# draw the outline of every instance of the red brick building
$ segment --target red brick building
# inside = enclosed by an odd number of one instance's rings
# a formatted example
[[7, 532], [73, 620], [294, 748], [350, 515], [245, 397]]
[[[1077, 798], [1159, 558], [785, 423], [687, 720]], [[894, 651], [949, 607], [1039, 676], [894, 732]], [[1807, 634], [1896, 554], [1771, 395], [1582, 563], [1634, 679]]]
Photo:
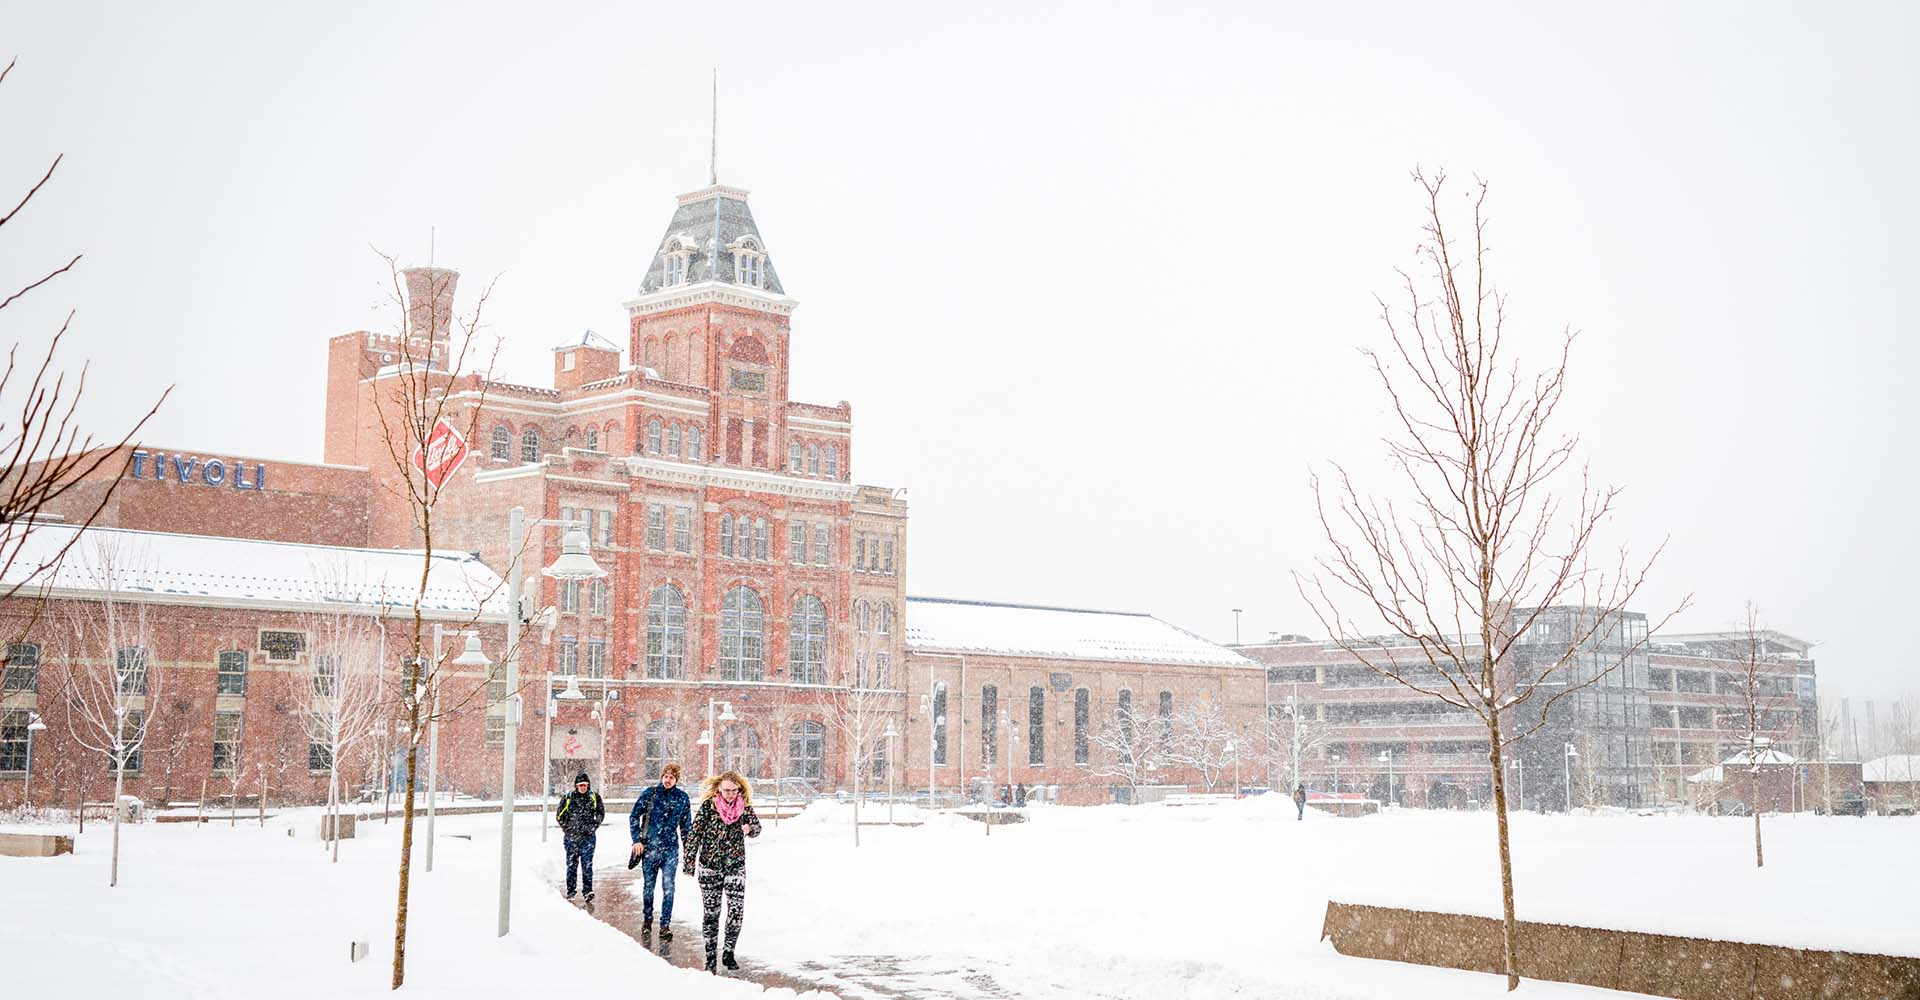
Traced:
[[[652, 782], [663, 762], [681, 760], [693, 776], [706, 770], [709, 703], [725, 703], [734, 717], [711, 734], [715, 763], [758, 777], [796, 778], [821, 790], [850, 786], [853, 735], [860, 732], [874, 785], [896, 764], [901, 788], [925, 787], [926, 742], [878, 737], [890, 720], [898, 733], [925, 721], [915, 682], [942, 671], [907, 667], [907, 504], [903, 491], [855, 484], [852, 406], [790, 399], [791, 373], [804, 354], [792, 328], [794, 310], [742, 189], [716, 185], [681, 196], [631, 300], [624, 346], [588, 331], [554, 347], [551, 387], [514, 384], [462, 370], [455, 325], [458, 273], [439, 267], [403, 271], [407, 328], [403, 334], [347, 333], [328, 340], [323, 464], [142, 447], [66, 497], [55, 514], [76, 522], [88, 514], [113, 475], [122, 481], [97, 521], [101, 526], [385, 550], [422, 547], [413, 511], [401, 498], [380, 410], [409, 377], [447, 395], [449, 422], [471, 431], [472, 454], [445, 487], [433, 511], [434, 547], [507, 572], [509, 511], [520, 506], [534, 524], [522, 560], [533, 603], [553, 609], [552, 630], [531, 629], [521, 659], [520, 789], [537, 789], [548, 732], [557, 747], [550, 775], [589, 769], [611, 790]], [[1126, 692], [1220, 703], [1235, 719], [1257, 719], [1261, 691], [1246, 659], [1145, 616], [1109, 616], [1126, 627], [1146, 621], [1159, 637], [1124, 654], [970, 640], [956, 644], [931, 631], [914, 655], [927, 666], [950, 654], [975, 658], [966, 686], [953, 677], [957, 731], [981, 705], [961, 689], [993, 676], [1006, 692], [1047, 687], [1041, 726], [1048, 734], [1099, 725]], [[1104, 802], [1111, 794], [1061, 755], [1067, 735], [1015, 772], [1013, 781], [1062, 786], [1064, 798]], [[496, 776], [462, 772], [462, 788], [494, 792], [509, 694], [498, 681], [474, 710], [482, 755], [493, 757]], [[605, 580], [562, 585], [536, 572], [557, 559], [565, 526], [584, 528]], [[239, 637], [221, 632], [161, 654], [170, 662], [212, 662]], [[272, 610], [215, 605], [164, 612], [187, 620], [219, 610], [240, 629]], [[198, 707], [191, 742], [209, 756], [216, 718]], [[247, 707], [249, 733], [274, 732]], [[0, 790], [13, 779], [0, 753]], [[574, 687], [584, 699], [548, 698]]]

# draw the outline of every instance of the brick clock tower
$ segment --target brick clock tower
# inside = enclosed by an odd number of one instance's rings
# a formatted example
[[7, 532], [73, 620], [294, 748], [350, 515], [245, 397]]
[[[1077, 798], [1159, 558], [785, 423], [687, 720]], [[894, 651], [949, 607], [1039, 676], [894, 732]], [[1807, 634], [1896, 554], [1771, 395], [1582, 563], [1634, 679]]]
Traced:
[[[698, 774], [705, 772], [708, 700], [729, 702], [736, 719], [714, 725], [715, 762], [759, 778], [798, 778], [823, 789], [851, 783], [843, 710], [850, 688], [883, 692], [859, 700], [906, 723], [902, 663], [906, 503], [898, 491], [852, 483], [852, 407], [790, 400], [792, 298], [787, 297], [743, 190], [718, 184], [683, 195], [627, 309], [629, 364], [621, 365], [620, 346], [589, 332], [555, 346], [552, 389], [458, 378], [454, 397], [472, 417], [474, 455], [439, 501], [435, 547], [476, 551], [504, 573], [506, 512], [517, 504], [534, 516], [586, 526], [607, 581], [571, 588], [544, 582], [542, 599], [558, 611], [552, 635], [522, 656], [525, 779], [537, 784], [545, 721], [566, 753], [549, 773], [591, 769], [610, 787], [648, 784], [669, 759]], [[346, 443], [366, 439], [350, 384], [371, 390], [382, 376], [367, 352], [383, 346], [361, 334], [337, 339], [330, 356], [329, 461], [366, 464]], [[561, 531], [536, 530], [526, 559], [544, 564], [558, 556]], [[559, 700], [551, 717], [541, 690], [564, 691], [570, 677], [586, 700]], [[495, 740], [503, 730], [504, 700], [494, 696], [485, 710]], [[869, 746], [870, 777], [884, 782], [885, 747]], [[409, 545], [418, 539], [376, 530], [381, 545]], [[451, 292], [452, 281], [441, 279], [418, 294]]]

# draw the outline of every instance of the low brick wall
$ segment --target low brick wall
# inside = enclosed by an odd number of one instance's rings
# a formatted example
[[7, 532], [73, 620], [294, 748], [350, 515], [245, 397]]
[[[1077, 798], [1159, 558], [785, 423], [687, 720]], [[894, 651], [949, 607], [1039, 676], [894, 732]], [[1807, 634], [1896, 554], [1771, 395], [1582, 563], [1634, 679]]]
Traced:
[[17, 857], [50, 857], [73, 853], [73, 837], [50, 834], [0, 833], [0, 856]]
[[[1525, 978], [1566, 982], [1689, 1000], [1920, 1000], [1920, 958], [1804, 949], [1558, 924], [1521, 921], [1517, 924], [1519, 973]], [[1501, 921], [1490, 918], [1328, 901], [1322, 934], [1344, 955], [1503, 974]]]

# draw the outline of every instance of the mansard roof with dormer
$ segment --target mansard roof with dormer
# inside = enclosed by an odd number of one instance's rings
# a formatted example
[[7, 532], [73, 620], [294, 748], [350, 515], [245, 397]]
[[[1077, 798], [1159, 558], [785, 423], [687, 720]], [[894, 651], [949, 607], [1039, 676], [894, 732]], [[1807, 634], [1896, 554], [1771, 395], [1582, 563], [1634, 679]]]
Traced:
[[[679, 196], [677, 208], [641, 282], [640, 293], [643, 298], [680, 285], [695, 285], [710, 282], [745, 288], [779, 297], [785, 294], [749, 207], [747, 190], [717, 184]], [[760, 255], [764, 268], [758, 286], [740, 282], [735, 275], [735, 252], [745, 250]], [[670, 257], [682, 255], [686, 266], [683, 277], [669, 265]]]

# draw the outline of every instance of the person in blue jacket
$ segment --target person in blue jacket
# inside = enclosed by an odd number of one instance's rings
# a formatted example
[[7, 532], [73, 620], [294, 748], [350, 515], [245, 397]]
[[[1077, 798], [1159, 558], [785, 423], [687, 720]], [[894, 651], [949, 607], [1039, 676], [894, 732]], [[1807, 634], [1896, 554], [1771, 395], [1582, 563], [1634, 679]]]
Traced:
[[642, 867], [642, 933], [651, 934], [656, 873], [662, 876], [660, 933], [662, 941], [672, 941], [671, 923], [681, 843], [689, 834], [691, 819], [690, 799], [686, 792], [677, 787], [681, 770], [677, 763], [669, 763], [662, 770], [658, 784], [648, 787], [638, 797], [629, 817], [633, 845], [628, 867], [638, 864]]

